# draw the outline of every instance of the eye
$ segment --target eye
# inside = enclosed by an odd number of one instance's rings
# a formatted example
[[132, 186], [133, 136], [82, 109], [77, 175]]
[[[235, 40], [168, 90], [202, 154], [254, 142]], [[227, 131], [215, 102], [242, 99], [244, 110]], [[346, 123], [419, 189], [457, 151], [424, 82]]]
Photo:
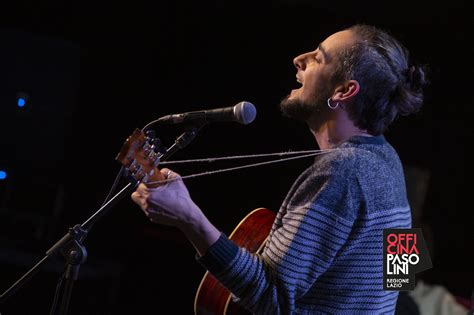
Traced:
[[321, 63], [320, 55], [318, 51], [316, 50], [313, 55], [314, 60], [318, 63]]

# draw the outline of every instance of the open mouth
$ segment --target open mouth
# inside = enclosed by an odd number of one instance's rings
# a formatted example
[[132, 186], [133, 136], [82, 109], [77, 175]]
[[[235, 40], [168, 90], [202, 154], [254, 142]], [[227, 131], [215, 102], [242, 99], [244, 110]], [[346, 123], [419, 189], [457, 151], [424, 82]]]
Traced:
[[296, 80], [302, 87], [303, 83], [298, 75], [296, 75]]
[[303, 82], [297, 77], [296, 81], [297, 83], [295, 88], [294, 88], [295, 90], [299, 89], [303, 87]]
[[297, 74], [296, 73], [296, 78], [297, 86], [292, 89], [290, 95], [291, 96], [296, 92], [302, 88], [303, 84], [303, 83], [299, 75]]

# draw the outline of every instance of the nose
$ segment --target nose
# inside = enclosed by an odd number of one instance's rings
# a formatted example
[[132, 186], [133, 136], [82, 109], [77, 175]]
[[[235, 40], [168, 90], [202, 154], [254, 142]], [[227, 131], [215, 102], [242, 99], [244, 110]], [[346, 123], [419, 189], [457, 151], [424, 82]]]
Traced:
[[298, 70], [305, 70], [306, 64], [306, 58], [309, 53], [304, 53], [294, 58], [293, 63]]

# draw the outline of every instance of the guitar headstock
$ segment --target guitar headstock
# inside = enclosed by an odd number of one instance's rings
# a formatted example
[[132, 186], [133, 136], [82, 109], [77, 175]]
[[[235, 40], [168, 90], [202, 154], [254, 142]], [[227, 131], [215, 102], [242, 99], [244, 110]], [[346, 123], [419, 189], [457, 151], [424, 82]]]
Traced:
[[[155, 138], [153, 132], [149, 131], [146, 135], [139, 129], [135, 129], [133, 133], [127, 138], [115, 159], [121, 163], [132, 177], [136, 180], [144, 183], [158, 181], [165, 179], [157, 167], [160, 161], [162, 154], [159, 139]], [[147, 185], [150, 187], [155, 187], [158, 185]]]

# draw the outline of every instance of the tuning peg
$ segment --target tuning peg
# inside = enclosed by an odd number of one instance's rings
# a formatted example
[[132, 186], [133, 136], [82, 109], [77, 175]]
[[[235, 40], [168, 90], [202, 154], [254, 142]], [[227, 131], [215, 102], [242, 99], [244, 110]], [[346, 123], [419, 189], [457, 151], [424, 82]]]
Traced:
[[124, 167], [124, 171], [123, 176], [125, 177], [129, 177], [130, 175], [130, 170], [127, 168], [129, 167], [125, 168]]
[[156, 135], [156, 131], [152, 129], [146, 131], [146, 136], [150, 138], [154, 138]]
[[164, 146], [159, 138], [155, 138], [153, 142], [154, 151], [157, 153], [161, 153], [162, 154], [166, 152], [167, 150], [168, 149]]
[[154, 147], [158, 147], [157, 148], [162, 146], [162, 143], [160, 139], [158, 138], [154, 138], [153, 140], [152, 138], [152, 143], [151, 143]]
[[147, 130], [146, 133], [147, 140], [151, 143], [153, 141], [156, 136], [156, 134], [155, 130]]

